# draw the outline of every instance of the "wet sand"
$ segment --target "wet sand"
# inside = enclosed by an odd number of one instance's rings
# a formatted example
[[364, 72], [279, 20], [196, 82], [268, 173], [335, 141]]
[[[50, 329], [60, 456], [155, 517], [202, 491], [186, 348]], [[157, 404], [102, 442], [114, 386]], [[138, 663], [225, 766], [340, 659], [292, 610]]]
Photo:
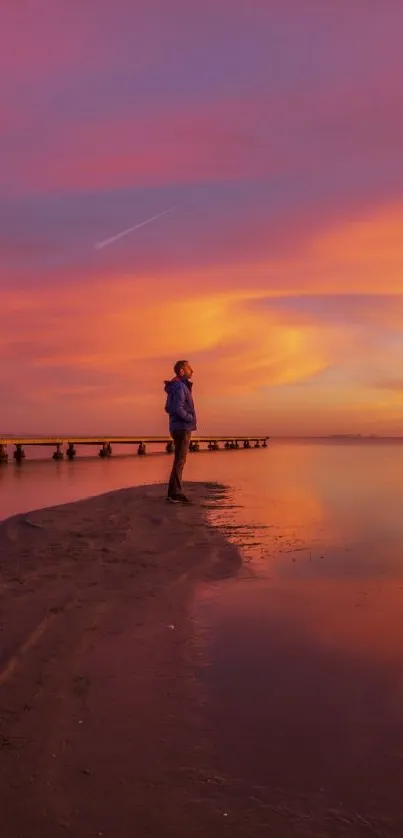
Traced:
[[123, 490], [84, 501], [9, 519], [0, 527], [0, 800], [3, 838], [78, 836], [186, 835], [198, 833], [205, 783], [200, 778], [208, 765], [208, 743], [202, 731], [201, 712], [204, 698], [195, 680], [196, 650], [192, 650], [192, 631], [187, 606], [197, 580], [236, 573], [240, 565], [239, 553], [204, 518], [202, 505], [221, 493], [218, 487], [194, 484], [190, 491], [197, 505], [187, 508], [164, 505], [162, 486]]

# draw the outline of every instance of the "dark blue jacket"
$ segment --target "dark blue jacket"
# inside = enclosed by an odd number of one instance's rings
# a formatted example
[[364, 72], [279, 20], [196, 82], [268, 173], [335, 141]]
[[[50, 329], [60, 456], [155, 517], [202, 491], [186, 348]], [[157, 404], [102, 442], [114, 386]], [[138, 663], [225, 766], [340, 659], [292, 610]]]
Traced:
[[194, 431], [197, 427], [197, 422], [195, 409], [192, 394], [192, 382], [182, 378], [175, 378], [171, 381], [165, 381], [165, 391], [167, 395], [165, 410], [169, 415], [169, 424], [170, 432], [179, 430]]

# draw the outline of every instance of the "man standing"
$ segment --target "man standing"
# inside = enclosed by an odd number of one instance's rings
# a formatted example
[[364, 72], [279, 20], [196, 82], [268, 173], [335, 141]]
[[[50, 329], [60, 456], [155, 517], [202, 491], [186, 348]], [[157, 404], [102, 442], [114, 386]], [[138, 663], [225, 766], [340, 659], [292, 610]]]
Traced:
[[196, 430], [196, 414], [192, 394], [192, 385], [191, 378], [193, 374], [193, 369], [187, 360], [180, 360], [174, 365], [175, 378], [165, 382], [165, 391], [167, 395], [165, 410], [169, 415], [169, 429], [174, 442], [174, 461], [168, 487], [167, 502], [189, 504], [189, 499], [182, 493], [182, 487], [181, 483], [183, 470], [189, 448], [192, 431]]

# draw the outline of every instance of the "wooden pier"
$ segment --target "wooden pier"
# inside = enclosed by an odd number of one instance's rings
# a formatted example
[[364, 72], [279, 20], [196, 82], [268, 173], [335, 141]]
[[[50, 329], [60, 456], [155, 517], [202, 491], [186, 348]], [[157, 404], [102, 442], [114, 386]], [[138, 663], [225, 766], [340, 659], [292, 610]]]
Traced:
[[[167, 453], [172, 453], [174, 449], [172, 440], [170, 436], [150, 436], [146, 437], [136, 436], [90, 436], [68, 436], [0, 437], [0, 463], [7, 463], [9, 458], [8, 447], [14, 446], [13, 457], [16, 463], [22, 463], [26, 456], [25, 448], [30, 446], [55, 448], [51, 457], [57, 462], [66, 458], [73, 461], [77, 453], [76, 446], [99, 446], [99, 456], [106, 459], [112, 455], [113, 446], [126, 445], [137, 446], [137, 454], [141, 456], [147, 454], [147, 446], [164, 445]], [[221, 447], [227, 450], [248, 449], [261, 447], [266, 448], [269, 438], [268, 436], [245, 435], [233, 436], [223, 435], [225, 436], [193, 436], [190, 445], [190, 452], [199, 452], [204, 445], [209, 451], [218, 451]]]

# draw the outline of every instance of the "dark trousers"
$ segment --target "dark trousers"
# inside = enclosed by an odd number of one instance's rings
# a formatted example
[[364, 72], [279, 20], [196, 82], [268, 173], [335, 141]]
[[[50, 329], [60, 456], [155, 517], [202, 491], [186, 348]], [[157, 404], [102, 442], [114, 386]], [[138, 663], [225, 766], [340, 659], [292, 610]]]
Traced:
[[183, 492], [181, 483], [183, 470], [186, 460], [191, 437], [191, 431], [180, 430], [178, 431], [173, 431], [171, 435], [173, 439], [175, 451], [174, 456], [174, 460], [169, 482], [168, 491], [168, 496], [173, 497]]

